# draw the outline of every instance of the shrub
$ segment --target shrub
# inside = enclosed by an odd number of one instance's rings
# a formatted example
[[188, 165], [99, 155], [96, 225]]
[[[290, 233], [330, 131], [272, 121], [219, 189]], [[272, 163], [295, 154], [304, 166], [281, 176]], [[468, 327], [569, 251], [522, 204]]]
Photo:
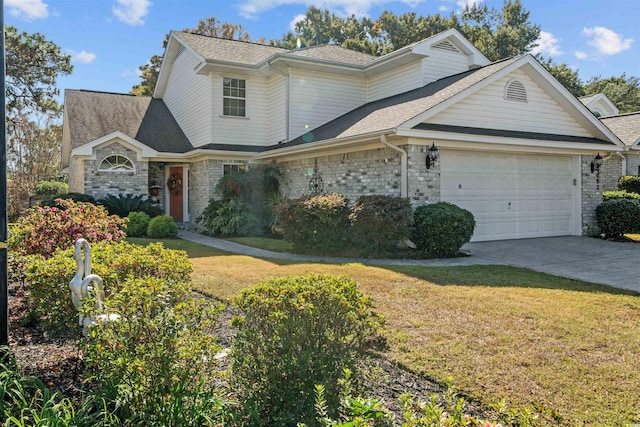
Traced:
[[254, 215], [247, 211], [244, 204], [240, 198], [220, 201], [211, 199], [203, 212], [195, 221], [200, 224], [210, 233], [214, 235], [228, 236], [241, 235], [239, 236], [255, 234], [256, 230], [257, 219]]
[[327, 252], [344, 247], [349, 244], [349, 235], [350, 227], [348, 201], [344, 196], [333, 193], [324, 195], [309, 196], [297, 199], [292, 199], [284, 202], [278, 206], [277, 213], [279, 222], [284, 238], [292, 243], [297, 250], [316, 250]]
[[36, 186], [35, 190], [35, 194], [42, 197], [63, 195], [68, 193], [68, 184], [63, 182], [55, 181], [40, 181]]
[[412, 219], [412, 209], [408, 199], [379, 195], [359, 196], [351, 209], [350, 218], [352, 222], [354, 242], [366, 255], [382, 255], [395, 251], [399, 242], [410, 237], [410, 226]]
[[40, 202], [40, 206], [47, 206], [54, 207], [63, 208], [63, 205], [58, 202], [58, 199], [67, 200], [71, 200], [77, 203], [81, 202], [86, 203], [97, 204], [96, 200], [93, 196], [81, 193], [71, 192], [66, 194], [60, 195], [51, 196], [44, 199]]
[[[92, 244], [92, 272], [103, 278], [107, 296], [117, 291], [120, 283], [131, 277], [157, 277], [173, 284], [171, 300], [180, 301], [189, 297], [190, 275], [193, 269], [185, 252], [165, 249], [160, 242], [143, 247], [125, 242], [114, 243], [106, 241]], [[29, 285], [30, 306], [38, 318], [43, 318], [47, 327], [55, 332], [66, 329], [76, 324], [77, 314], [71, 302], [68, 286], [77, 269], [73, 256], [75, 249], [71, 248], [58, 251], [48, 259], [38, 255], [29, 256], [24, 264], [24, 272], [25, 280]]]
[[147, 230], [147, 235], [152, 238], [173, 238], [177, 236], [178, 232], [177, 224], [174, 222], [172, 217], [167, 215], [160, 215], [150, 220]]
[[471, 239], [475, 228], [475, 221], [472, 213], [446, 201], [433, 204], [419, 206], [414, 212], [414, 223], [412, 239], [418, 248], [438, 256], [455, 256], [461, 247]]
[[360, 292], [355, 281], [345, 277], [312, 274], [307, 276], [274, 278], [244, 292], [232, 302], [243, 314], [232, 321], [239, 329], [232, 348], [232, 373], [237, 385], [245, 393], [245, 397], [260, 417], [261, 425], [295, 425], [298, 421], [309, 422], [314, 419], [314, 385], [323, 385], [326, 390], [326, 397], [330, 407], [337, 407], [339, 394], [337, 382], [344, 368], [356, 369], [356, 362], [362, 353], [373, 346], [373, 339], [378, 335], [383, 320], [372, 312], [372, 301]]
[[87, 203], [76, 203], [71, 200], [57, 199], [61, 207], [36, 207], [28, 210], [27, 215], [19, 219], [12, 231], [9, 241], [9, 248], [25, 254], [37, 254], [49, 256], [56, 250], [60, 248], [66, 249], [73, 245], [78, 238], [83, 237], [90, 242], [94, 242], [103, 240], [118, 241], [124, 238], [124, 232], [120, 229], [126, 221], [116, 216], [109, 216], [104, 208]]
[[150, 217], [147, 213], [143, 212], [131, 212], [128, 216], [129, 221], [127, 223], [124, 230], [129, 237], [139, 237], [145, 235], [150, 221]]
[[620, 237], [626, 233], [640, 232], [640, 200], [622, 198], [618, 199], [607, 200], [596, 207], [596, 219], [601, 232], [606, 236], [610, 238], [616, 238]]
[[623, 176], [619, 178], [618, 183], [618, 188], [621, 190], [625, 190], [633, 193], [640, 194], [640, 176], [636, 176], [630, 175], [632, 176]]
[[129, 425], [174, 426], [236, 425], [227, 418], [228, 405], [221, 389], [217, 372], [219, 368], [215, 356], [220, 351], [212, 332], [219, 309], [202, 299], [185, 298], [182, 302], [172, 297], [173, 285], [170, 281], [152, 278], [126, 280], [118, 291], [108, 300], [110, 312], [118, 313], [122, 320], [103, 323], [89, 330], [89, 339], [82, 344], [87, 367], [86, 379], [97, 385], [96, 391], [105, 401], [110, 402], [110, 409]]
[[640, 200], [640, 194], [626, 191], [627, 190], [621, 190], [617, 191], [603, 191], [602, 196], [604, 201], [615, 199], [635, 199]]
[[158, 206], [154, 205], [146, 196], [140, 195], [135, 196], [131, 194], [120, 194], [117, 196], [111, 195], [99, 200], [99, 203], [104, 206], [111, 215], [117, 215], [121, 217], [127, 217], [132, 212], [145, 212], [151, 217], [155, 217], [161, 213]]

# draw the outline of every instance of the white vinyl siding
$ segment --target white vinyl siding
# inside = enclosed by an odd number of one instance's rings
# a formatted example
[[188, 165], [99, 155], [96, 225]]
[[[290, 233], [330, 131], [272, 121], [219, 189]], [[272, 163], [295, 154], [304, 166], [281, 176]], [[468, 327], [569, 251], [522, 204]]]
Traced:
[[348, 112], [366, 102], [366, 83], [364, 78], [360, 78], [337, 74], [329, 74], [321, 72], [315, 72], [308, 70], [297, 69], [291, 71], [291, 102], [290, 106], [291, 124], [291, 140]]
[[195, 147], [204, 145], [211, 142], [211, 94], [211, 86], [210, 77], [196, 74], [193, 69], [200, 63], [190, 52], [184, 51], [174, 62], [163, 98], [165, 103], [189, 140]]
[[477, 241], [555, 236], [579, 234], [580, 230], [575, 223], [580, 216], [576, 202], [579, 192], [574, 180], [579, 178], [579, 160], [571, 156], [553, 156], [491, 152], [491, 153], [451, 151], [443, 150], [441, 157], [441, 200], [451, 202], [472, 212], [476, 221], [476, 227], [472, 240]]
[[274, 144], [287, 139], [287, 107], [286, 102], [287, 82], [287, 78], [277, 74], [270, 77], [268, 81], [269, 98], [268, 101], [268, 145]]
[[[430, 118], [427, 122], [437, 124], [518, 131], [592, 137], [587, 131], [550, 96], [522, 71], [514, 71], [486, 87]], [[527, 93], [527, 102], [509, 100], [505, 99], [505, 89], [507, 82], [515, 78], [523, 83]]]
[[461, 52], [456, 52], [432, 47], [430, 51], [430, 55], [422, 60], [422, 73], [423, 85], [427, 84], [445, 77], [461, 73], [469, 70], [469, 57], [465, 54]]
[[223, 116], [223, 78], [237, 78], [231, 75], [213, 74], [213, 115], [208, 119], [213, 121], [213, 143], [220, 144], [263, 145], [267, 145], [267, 117], [268, 113], [267, 90], [267, 79], [260, 77], [237, 77], [245, 80], [246, 86], [246, 117]]
[[422, 80], [421, 71], [422, 61], [419, 60], [412, 63], [396, 67], [381, 74], [369, 78], [368, 85], [368, 97], [367, 101], [369, 102], [388, 97], [415, 89], [424, 85]]

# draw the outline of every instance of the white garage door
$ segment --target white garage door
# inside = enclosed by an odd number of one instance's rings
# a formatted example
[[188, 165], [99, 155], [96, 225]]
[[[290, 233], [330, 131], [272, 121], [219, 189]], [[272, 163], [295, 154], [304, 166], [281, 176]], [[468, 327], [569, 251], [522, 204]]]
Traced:
[[484, 153], [443, 151], [441, 155], [441, 200], [454, 203], [472, 212], [476, 220], [476, 228], [472, 241], [492, 240], [569, 235], [573, 234], [576, 215], [573, 201], [576, 190], [571, 156], [552, 156], [502, 153]]

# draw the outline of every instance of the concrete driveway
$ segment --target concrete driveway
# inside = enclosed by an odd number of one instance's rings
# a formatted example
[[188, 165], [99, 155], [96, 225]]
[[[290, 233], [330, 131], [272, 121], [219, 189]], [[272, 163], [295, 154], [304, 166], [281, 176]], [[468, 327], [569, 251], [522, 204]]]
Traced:
[[542, 238], [469, 243], [462, 248], [472, 251], [474, 257], [495, 263], [523, 267], [546, 273], [633, 290], [640, 292], [640, 244], [627, 242], [614, 242], [593, 238], [577, 236]]

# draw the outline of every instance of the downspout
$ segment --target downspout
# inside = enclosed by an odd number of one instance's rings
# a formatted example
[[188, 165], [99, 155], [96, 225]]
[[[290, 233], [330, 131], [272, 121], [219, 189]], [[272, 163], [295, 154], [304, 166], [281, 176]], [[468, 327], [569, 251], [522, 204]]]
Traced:
[[381, 134], [380, 139], [381, 143], [387, 147], [397, 152], [401, 153], [401, 197], [408, 197], [408, 156], [407, 151], [403, 149], [392, 144], [388, 142], [386, 134]]
[[290, 78], [290, 74], [281, 71], [276, 69], [277, 68], [272, 67], [270, 63], [267, 63], [269, 68], [270, 69], [280, 75], [286, 78], [286, 90], [285, 94], [286, 100], [286, 113], [285, 117], [286, 137], [285, 141], [290, 141], [290, 85], [291, 87]]

